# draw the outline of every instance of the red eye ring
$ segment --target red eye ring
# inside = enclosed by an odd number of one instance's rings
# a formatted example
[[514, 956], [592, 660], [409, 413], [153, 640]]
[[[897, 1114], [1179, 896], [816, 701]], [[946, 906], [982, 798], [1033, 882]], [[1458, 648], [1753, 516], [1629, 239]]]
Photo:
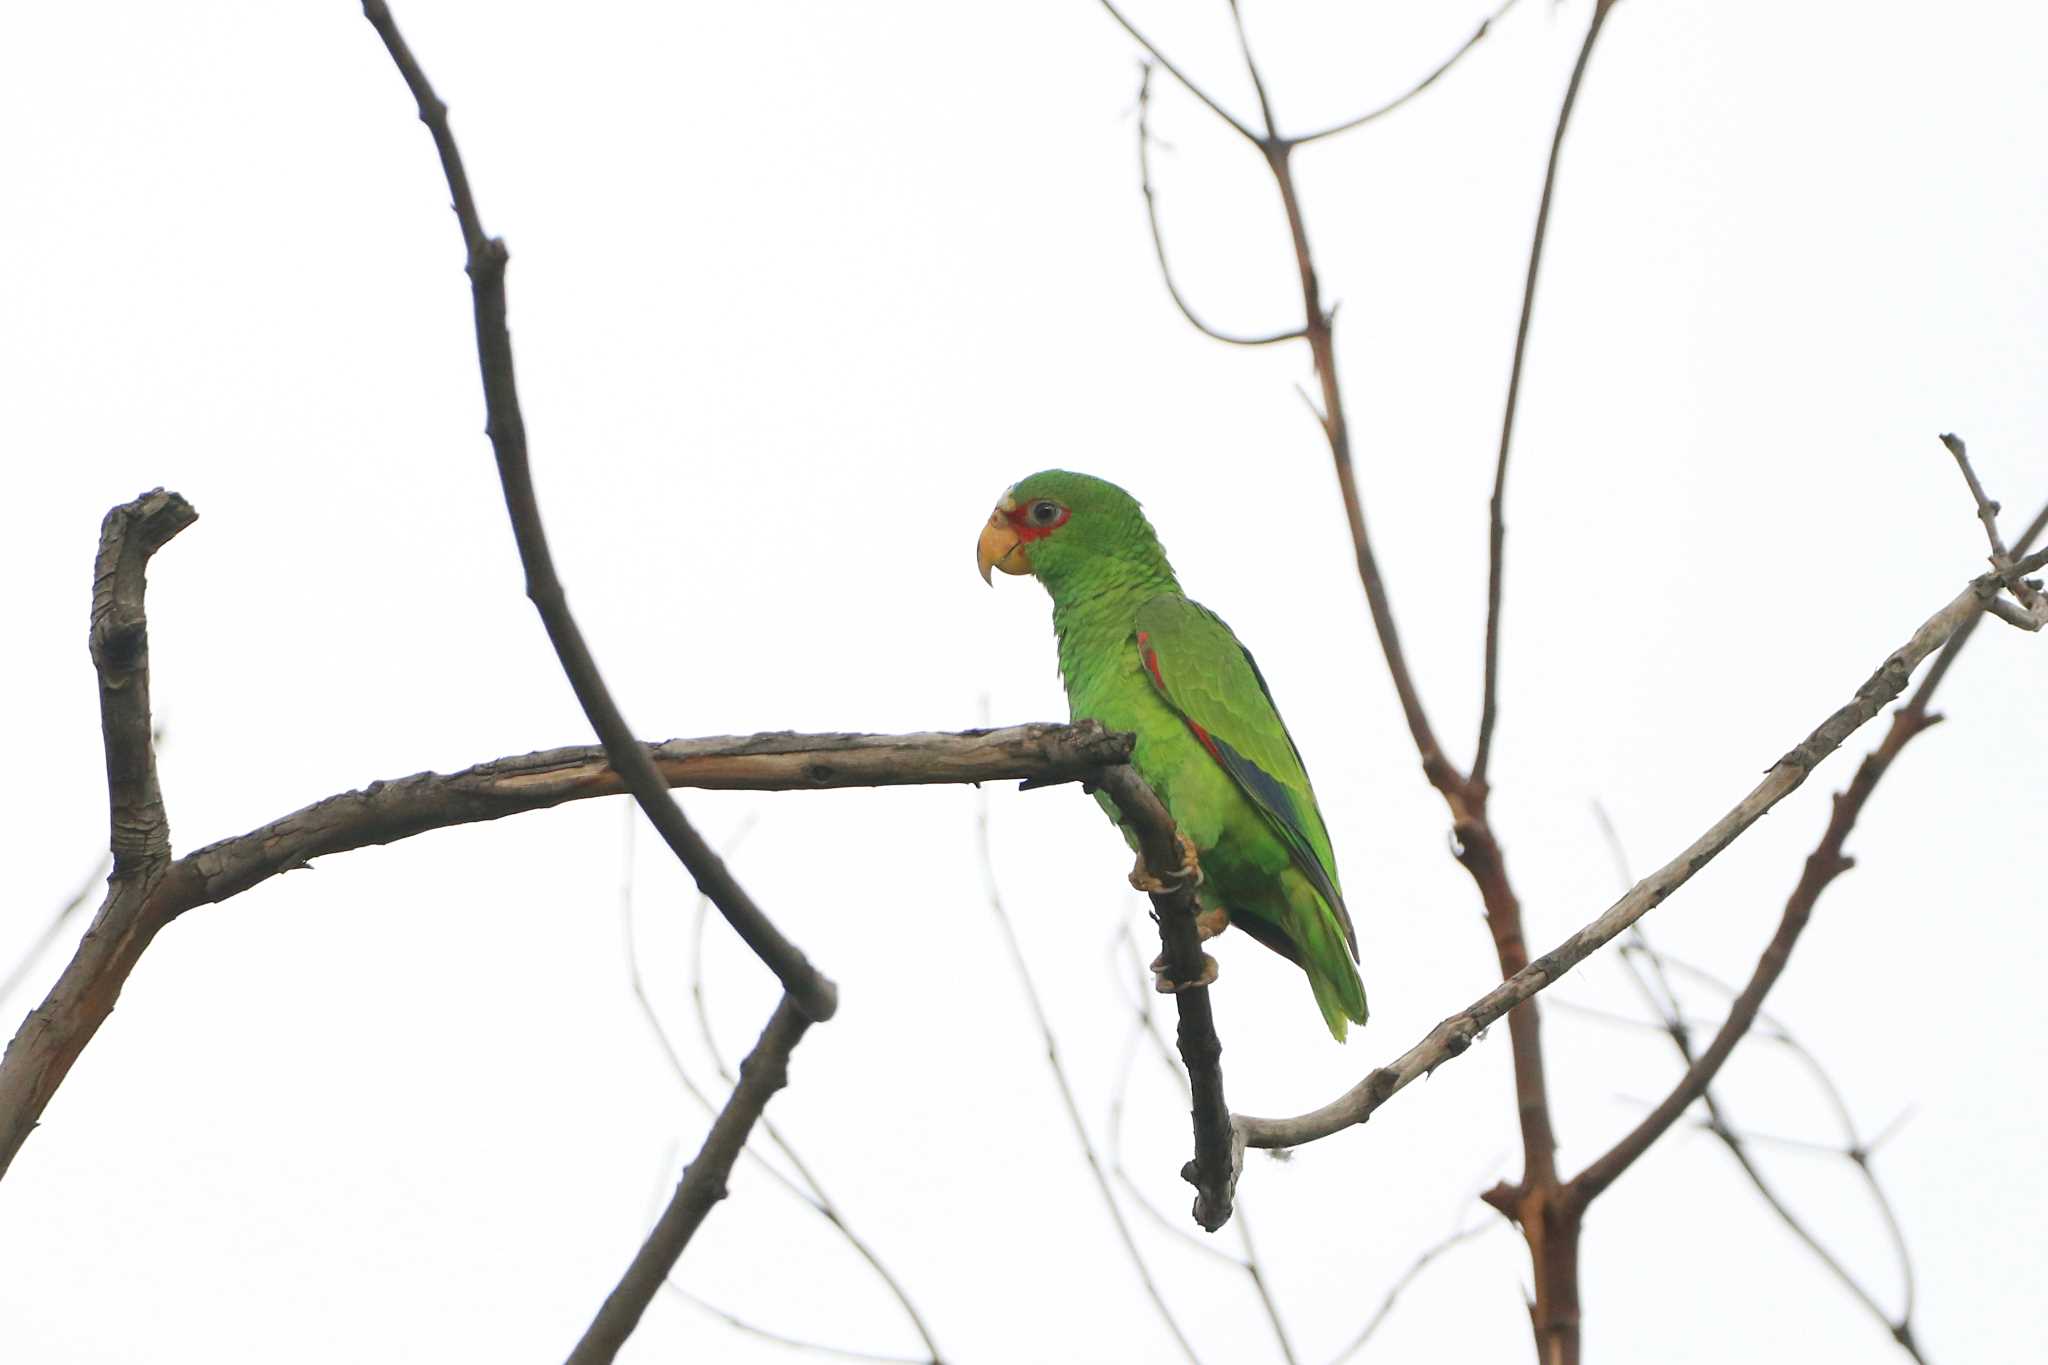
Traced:
[[1020, 541], [1027, 544], [1043, 538], [1065, 523], [1071, 513], [1068, 508], [1051, 499], [1039, 498], [1009, 512], [1008, 518]]

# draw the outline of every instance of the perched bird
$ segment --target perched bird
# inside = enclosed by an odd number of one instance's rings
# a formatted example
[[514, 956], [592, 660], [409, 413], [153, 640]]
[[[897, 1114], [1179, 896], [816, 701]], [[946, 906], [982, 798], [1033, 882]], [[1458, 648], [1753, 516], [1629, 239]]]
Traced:
[[[1221, 619], [1183, 594], [1155, 532], [1133, 496], [1103, 479], [1050, 469], [1026, 478], [1005, 493], [979, 536], [978, 565], [985, 582], [993, 569], [1036, 576], [1052, 598], [1059, 664], [1073, 716], [1136, 735], [1132, 764], [1162, 798], [1189, 846], [1186, 874], [1197, 876], [1198, 925], [1207, 939], [1234, 922], [1261, 943], [1304, 968], [1329, 1031], [1342, 1042], [1349, 1022], [1364, 1023], [1368, 1008], [1356, 964], [1358, 942], [1341, 894], [1332, 847], [1305, 768], [1253, 659]], [[1146, 870], [1142, 856], [1131, 880], [1142, 889], [1159, 889], [1176, 870]], [[1204, 977], [1196, 982], [1170, 983], [1154, 964], [1162, 992], [1213, 981], [1215, 964], [1205, 957]], [[1115, 807], [1097, 796], [1114, 820]]]

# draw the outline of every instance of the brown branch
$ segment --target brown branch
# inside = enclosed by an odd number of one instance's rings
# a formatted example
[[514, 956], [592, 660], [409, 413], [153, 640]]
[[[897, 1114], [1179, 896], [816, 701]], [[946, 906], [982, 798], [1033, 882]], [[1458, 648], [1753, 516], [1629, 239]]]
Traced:
[[1126, 923], [1112, 941], [1112, 954], [1125, 957], [1128, 973], [1119, 973], [1131, 982], [1145, 981], [1128, 1001], [1133, 1010], [1133, 1028], [1120, 1065], [1109, 1108], [1107, 1145], [1113, 1174], [1148, 1217], [1179, 1240], [1245, 1273], [1275, 1336], [1276, 1345], [1286, 1365], [1296, 1365], [1298, 1359], [1254, 1241], [1248, 1214], [1241, 1198], [1235, 1199], [1233, 1220], [1245, 1253], [1241, 1258], [1187, 1232], [1178, 1220], [1170, 1220], [1155, 1206], [1126, 1170], [1123, 1160], [1121, 1119], [1136, 1047], [1144, 1040], [1191, 1104], [1186, 1074], [1157, 1026], [1148, 1004], [1150, 979], [1130, 928]]
[[788, 1057], [813, 1021], [790, 995], [783, 996], [755, 1047], [741, 1064], [739, 1082], [706, 1137], [695, 1160], [686, 1167], [667, 1208], [567, 1360], [570, 1365], [602, 1365], [613, 1360], [713, 1205], [726, 1195], [726, 1179], [770, 1098], [786, 1084]]
[[[1481, 1030], [1550, 985], [1675, 892], [1785, 796], [1800, 786], [1815, 767], [1902, 691], [1914, 667], [1949, 640], [2002, 586], [1996, 573], [1980, 576], [1929, 618], [1859, 688], [1855, 696], [1770, 767], [1762, 781], [1676, 858], [1638, 883], [1603, 914], [1475, 1002], [1440, 1022], [1418, 1043], [1388, 1065], [1376, 1069], [1345, 1094], [1317, 1110], [1282, 1120], [1235, 1115], [1233, 1125], [1249, 1147], [1293, 1147], [1331, 1135], [1362, 1122], [1401, 1089], [1468, 1049]], [[2031, 572], [2048, 562], [2048, 554], [2037, 554], [2019, 562], [2018, 572]]]
[[1747, 985], [1731, 1004], [1727, 1016], [1709, 1045], [1694, 1058], [1678, 1084], [1631, 1131], [1566, 1184], [1565, 1197], [1574, 1208], [1584, 1209], [1635, 1163], [1706, 1090], [1753, 1023], [1764, 999], [1781, 975], [1817, 901], [1828, 885], [1854, 863], [1842, 849], [1872, 791], [1906, 743], [1934, 722], [1924, 710], [1910, 704], [1894, 712], [1890, 728], [1881, 743], [1865, 757], [1845, 791], [1834, 796], [1830, 821], [1787, 901], [1778, 929], [1762, 954]]
[[[280, 873], [304, 867], [313, 859], [373, 844], [386, 844], [440, 828], [487, 821], [585, 799], [621, 794], [626, 786], [600, 747], [577, 746], [494, 760], [453, 774], [421, 773], [329, 797], [242, 835], [207, 846], [176, 861], [157, 894], [167, 918], [197, 906], [226, 899]], [[723, 790], [814, 790], [906, 784], [951, 784], [1025, 778], [1041, 784], [1082, 780], [1106, 762], [1119, 762], [1129, 754], [1130, 738], [1086, 721], [1076, 727], [1036, 724], [989, 731], [892, 735], [767, 733], [754, 736], [680, 740], [641, 746], [664, 783]]]
[[[577, 746], [500, 759], [453, 774], [422, 773], [326, 798], [244, 834], [209, 845], [172, 862], [133, 894], [144, 898], [141, 915], [103, 911], [40, 1009], [30, 1015], [0, 1065], [0, 1175], [33, 1126], [74, 1059], [101, 1025], [151, 936], [183, 912], [242, 893], [279, 874], [308, 867], [312, 859], [452, 827], [624, 792], [626, 787], [599, 746]], [[1120, 763], [1130, 754], [1130, 738], [1088, 721], [1074, 727], [1042, 724], [948, 734], [874, 735], [775, 733], [640, 745], [665, 783], [714, 789], [803, 790], [907, 784], [946, 784], [1027, 778], [1041, 784], [1083, 780], [1104, 763]]]
[[[1263, 80], [1238, 21], [1237, 28], [1246, 69], [1259, 98], [1266, 133], [1256, 138], [1233, 121], [1234, 126], [1261, 148], [1279, 193], [1297, 265], [1306, 335], [1322, 392], [1320, 419], [1331, 453], [1371, 619], [1425, 775], [1450, 807], [1457, 855], [1480, 891], [1502, 979], [1512, 979], [1530, 968], [1520, 905], [1507, 873], [1503, 852], [1489, 822], [1484, 765], [1491, 732], [1490, 705], [1474, 774], [1461, 774], [1439, 745], [1408, 666], [1386, 588], [1370, 540], [1357, 484], [1334, 346], [1334, 311], [1325, 308], [1290, 157], [1297, 143], [1278, 135]], [[1509, 1023], [1524, 1168], [1519, 1186], [1497, 1188], [1489, 1201], [1520, 1223], [1529, 1242], [1536, 1279], [1535, 1321], [1541, 1354], [1572, 1359], [1577, 1355], [1576, 1227], [1556, 1227], [1556, 1142], [1550, 1114], [1538, 1012], [1531, 1006], [1510, 1013]], [[1599, 0], [1558, 124], [1561, 135], [1591, 48], [1613, 0]], [[1487, 692], [1489, 703], [1497, 651], [1494, 608], [1490, 608]], [[1535, 244], [1539, 248], [1555, 166], [1555, 145]], [[1489, 599], [1498, 602], [1498, 538]]]
[[[1205, 1230], [1215, 1232], [1229, 1219], [1241, 1155], [1224, 1096], [1220, 1053], [1208, 988], [1194, 986], [1175, 993], [1179, 1017], [1177, 1044], [1190, 1081], [1195, 1157], [1183, 1167], [1182, 1176], [1197, 1189], [1192, 1215]], [[1155, 870], [1180, 868], [1184, 860], [1176, 827], [1169, 812], [1133, 768], [1121, 765], [1103, 770], [1095, 785], [1116, 805], [1126, 827], [1135, 833], [1147, 868]], [[1164, 970], [1171, 981], [1186, 982], [1201, 978], [1203, 956], [1195, 920], [1195, 884], [1186, 880], [1170, 891], [1150, 897], [1161, 934]]]
[[1504, 489], [1539, 273], [1565, 136], [1592, 52], [1614, 0], [1596, 0], [1594, 11], [1567, 86], [1557, 118], [1532, 237], [1501, 429], [1492, 496], [1489, 505], [1489, 568], [1480, 725], [1469, 780], [1474, 787], [1486, 787], [1497, 709], [1497, 687], [1504, 556]]
[[656, 830], [750, 949], [775, 973], [789, 996], [812, 1022], [828, 1020], [836, 1009], [836, 988], [766, 916], [685, 817], [643, 751], [608, 690], [572, 613], [553, 563], [534, 491], [507, 323], [505, 275], [509, 254], [502, 240], [489, 237], [483, 230], [443, 105], [404, 42], [384, 0], [362, 0], [365, 16], [379, 34], [417, 103], [419, 116], [431, 133], [449, 185], [464, 241], [473, 296], [479, 363], [488, 416], [487, 427], [526, 580], [526, 591], [539, 613], [572, 689], [611, 759]]
[[1290, 138], [1291, 144], [1299, 146], [1342, 134], [1392, 113], [1426, 91], [1476, 47], [1488, 34], [1491, 28], [1518, 0], [1504, 0], [1451, 55], [1418, 82], [1396, 97], [1355, 117], [1311, 133]]
[[1138, 96], [1138, 146], [1141, 186], [1151, 238], [1162, 279], [1173, 302], [1187, 322], [1209, 338], [1232, 345], [1258, 347], [1301, 338], [1306, 334], [1301, 327], [1260, 335], [1241, 335], [1224, 332], [1211, 326], [1196, 314], [1178, 286], [1167, 259], [1151, 173], [1149, 112], [1151, 79], [1154, 65], [1148, 61], [1141, 64], [1141, 81]]
[[105, 898], [75, 954], [40, 1006], [28, 1015], [0, 1060], [0, 1176], [4, 1174], [79, 1054], [114, 1008], [122, 984], [164, 921], [153, 912], [152, 895], [171, 865], [170, 831], [156, 768], [152, 731], [145, 591], [148, 564], [153, 555], [198, 517], [183, 497], [158, 488], [107, 513], [95, 565], [89, 643], [97, 678], [108, 787], [109, 833], [112, 869]]

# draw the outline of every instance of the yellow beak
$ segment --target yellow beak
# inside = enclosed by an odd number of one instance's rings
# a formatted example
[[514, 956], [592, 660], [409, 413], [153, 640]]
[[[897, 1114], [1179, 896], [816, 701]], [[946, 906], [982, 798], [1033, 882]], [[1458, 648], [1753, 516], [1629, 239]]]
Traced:
[[1010, 575], [1025, 575], [1033, 572], [1028, 552], [1004, 513], [1013, 505], [1006, 499], [992, 514], [980, 534], [977, 549], [978, 569], [985, 582], [992, 584], [991, 569], [998, 569]]

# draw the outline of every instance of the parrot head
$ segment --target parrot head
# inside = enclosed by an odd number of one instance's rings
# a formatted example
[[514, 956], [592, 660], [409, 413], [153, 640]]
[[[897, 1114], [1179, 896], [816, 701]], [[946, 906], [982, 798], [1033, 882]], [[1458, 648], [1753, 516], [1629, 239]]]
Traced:
[[1049, 470], [1034, 474], [1012, 486], [998, 502], [980, 533], [977, 549], [978, 568], [985, 581], [992, 583], [992, 568], [1014, 575], [1034, 575], [1057, 597], [1061, 588], [1092, 570], [1121, 564], [1170, 576], [1163, 549], [1136, 499], [1120, 487], [1098, 478], [1062, 470]]

